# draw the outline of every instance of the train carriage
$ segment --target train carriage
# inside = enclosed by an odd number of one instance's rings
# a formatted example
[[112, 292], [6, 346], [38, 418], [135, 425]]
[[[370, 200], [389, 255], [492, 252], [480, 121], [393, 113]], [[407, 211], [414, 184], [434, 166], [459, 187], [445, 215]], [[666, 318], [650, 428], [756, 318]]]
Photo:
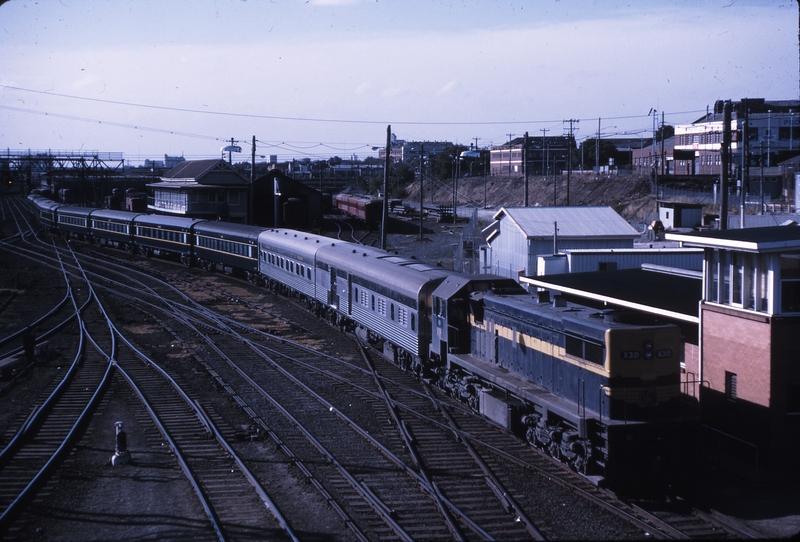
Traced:
[[324, 287], [318, 288], [318, 277], [315, 269], [317, 252], [321, 246], [336, 242], [330, 238], [288, 229], [270, 229], [262, 231], [259, 235], [259, 266], [261, 274], [272, 288], [288, 288], [290, 292], [295, 292], [312, 308], [317, 309], [322, 306], [326, 306], [327, 299], [324, 295]]
[[149, 256], [160, 256], [179, 259], [187, 265], [191, 263], [193, 251], [193, 226], [205, 220], [192, 218], [176, 217], [161, 215], [139, 215], [133, 219], [135, 242], [141, 255]]
[[56, 209], [63, 205], [50, 199], [37, 194], [32, 194], [27, 197], [35, 206], [39, 217], [40, 223], [48, 230], [52, 230], [56, 229]]
[[361, 220], [369, 224], [376, 224], [380, 222], [383, 210], [383, 199], [377, 197], [364, 195], [338, 194], [335, 198], [336, 207], [340, 212]]
[[338, 244], [321, 247], [317, 254], [317, 271], [328, 277], [329, 301], [341, 319], [350, 321], [376, 339], [384, 339], [384, 355], [406, 367], [413, 366], [419, 369], [428, 360], [431, 330], [429, 317], [432, 291], [452, 272], [439, 267], [394, 255], [381, 250], [349, 244]]
[[90, 227], [89, 215], [97, 209], [64, 205], [56, 208], [55, 212], [56, 220], [56, 228], [64, 234], [82, 239], [89, 239]]
[[99, 209], [91, 212], [90, 219], [91, 239], [98, 244], [107, 244], [117, 248], [130, 249], [134, 246], [134, 235], [133, 220], [142, 213], [124, 211], [103, 209]]
[[252, 282], [256, 282], [259, 275], [258, 238], [264, 228], [218, 221], [208, 221], [195, 224], [193, 232], [194, 240], [194, 256], [196, 263], [208, 270], [217, 269], [233, 272], [235, 274], [243, 273]]

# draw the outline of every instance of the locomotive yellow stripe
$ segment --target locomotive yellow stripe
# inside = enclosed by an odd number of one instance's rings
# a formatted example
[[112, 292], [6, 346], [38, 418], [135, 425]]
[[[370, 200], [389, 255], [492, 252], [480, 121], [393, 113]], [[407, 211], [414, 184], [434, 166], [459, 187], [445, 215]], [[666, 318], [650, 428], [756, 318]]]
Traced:
[[[567, 355], [563, 347], [556, 345], [535, 337], [522, 333], [516, 332], [512, 329], [501, 325], [495, 324], [494, 329], [498, 337], [514, 342], [518, 345], [523, 344], [526, 349], [531, 349], [555, 358], [593, 373], [608, 377], [608, 372], [605, 367], [594, 363]], [[470, 324], [476, 327], [486, 331], [486, 323], [477, 324], [474, 320], [473, 315], [470, 315]], [[521, 337], [522, 343], [519, 342]]]

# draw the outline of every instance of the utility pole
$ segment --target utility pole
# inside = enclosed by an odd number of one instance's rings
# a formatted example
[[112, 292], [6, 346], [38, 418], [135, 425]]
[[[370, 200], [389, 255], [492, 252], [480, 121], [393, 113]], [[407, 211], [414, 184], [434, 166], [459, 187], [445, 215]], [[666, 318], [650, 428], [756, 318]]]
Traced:
[[596, 137], [596, 171], [599, 176], [600, 168], [599, 154], [600, 152], [600, 140], [601, 122], [601, 118], [598, 118], [598, 127]]
[[478, 148], [478, 141], [482, 138], [476, 137], [472, 139], [476, 140], [475, 141], [475, 149], [477, 152]]
[[524, 198], [523, 207], [529, 207], [528, 190], [529, 178], [528, 155], [528, 134], [527, 130], [524, 134], [523, 147], [521, 155], [522, 159], [524, 174]]
[[[543, 133], [542, 140], [542, 150], [545, 154], [543, 168], [544, 166], [544, 174], [546, 181], [549, 177], [549, 145], [546, 141], [546, 133], [551, 130], [547, 129], [539, 129]], [[555, 191], [555, 181], [554, 183], [554, 193]]]
[[255, 175], [256, 139], [255, 134], [252, 139], [251, 167], [250, 178], [250, 184], [248, 192], [248, 204], [246, 224], [252, 225], [254, 220], [253, 214], [254, 212], [254, 199], [255, 191], [254, 187]]
[[387, 238], [386, 226], [388, 215], [388, 195], [387, 191], [388, 185], [388, 174], [390, 161], [391, 133], [391, 125], [387, 125], [387, 130], [385, 154], [384, 172], [383, 181], [383, 202], [382, 209], [381, 232], [381, 249], [386, 250], [387, 246], [386, 240]]
[[420, 148], [420, 165], [419, 169], [420, 173], [420, 179], [419, 190], [420, 198], [419, 211], [420, 215], [419, 222], [419, 238], [421, 242], [423, 239], [423, 233], [424, 229], [423, 224], [423, 214], [424, 210], [423, 201], [424, 189], [423, 191], [424, 179], [423, 169], [424, 167], [424, 143], [421, 143]]
[[576, 119], [563, 120], [563, 123], [569, 123], [567, 147], [567, 166], [568, 168], [566, 193], [566, 205], [570, 206], [569, 195], [570, 186], [571, 168], [571, 152], [574, 139], [574, 133], [577, 129], [576, 125], [580, 122]]
[[652, 169], [654, 178], [654, 184], [656, 196], [658, 200], [658, 158], [656, 150], [657, 138], [657, 110], [652, 108], [650, 113], [653, 117], [653, 132], [651, 150], [651, 159], [653, 163]]
[[[666, 172], [665, 168], [666, 164], [665, 155], [665, 115], [662, 109], [661, 126], [661, 150], [660, 154], [661, 162], [661, 174], [666, 176]], [[658, 198], [658, 189], [655, 194]]]
[[508, 135], [509, 139], [508, 147], [509, 151], [509, 178], [511, 177], [512, 171], [512, 146], [511, 142], [514, 135], [510, 133], [506, 135]]
[[728, 210], [728, 173], [730, 157], [731, 135], [731, 112], [732, 106], [730, 100], [726, 100], [723, 105], [723, 139], [721, 149], [721, 159], [720, 186], [720, 230], [727, 230]]

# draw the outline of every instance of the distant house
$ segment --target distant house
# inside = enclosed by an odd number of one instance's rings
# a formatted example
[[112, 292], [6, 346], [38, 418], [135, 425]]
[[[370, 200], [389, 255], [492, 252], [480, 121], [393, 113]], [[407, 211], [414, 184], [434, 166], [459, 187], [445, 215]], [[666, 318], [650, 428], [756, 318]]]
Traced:
[[632, 249], [635, 240], [641, 235], [610, 207], [529, 207], [525, 208], [501, 208], [494, 216], [494, 222], [483, 231], [487, 236], [487, 245], [481, 248], [481, 273], [491, 273], [517, 279], [522, 276], [537, 275], [539, 256], [551, 256], [567, 249]]
[[678, 228], [695, 228], [702, 225], [703, 211], [703, 204], [659, 201], [658, 204], [658, 213], [659, 219], [667, 230]]
[[152, 195], [148, 200], [147, 208], [155, 213], [243, 223], [247, 221], [249, 183], [230, 164], [220, 159], [181, 162], [162, 176], [159, 182], [146, 185]]

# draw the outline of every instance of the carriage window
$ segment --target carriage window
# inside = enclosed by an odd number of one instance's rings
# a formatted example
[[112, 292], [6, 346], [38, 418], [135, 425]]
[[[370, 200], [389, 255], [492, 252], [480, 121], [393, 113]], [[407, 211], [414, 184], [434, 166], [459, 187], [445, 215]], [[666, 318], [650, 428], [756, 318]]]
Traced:
[[307, 268], [307, 279], [310, 280], [311, 280], [311, 269], [309, 268]]
[[374, 293], [371, 297], [371, 310], [375, 311], [375, 298]]
[[410, 326], [412, 331], [416, 331], [415, 328], [415, 315], [413, 312], [410, 317]]
[[395, 308], [393, 304], [390, 304], [390, 319], [393, 320], [395, 319]]

